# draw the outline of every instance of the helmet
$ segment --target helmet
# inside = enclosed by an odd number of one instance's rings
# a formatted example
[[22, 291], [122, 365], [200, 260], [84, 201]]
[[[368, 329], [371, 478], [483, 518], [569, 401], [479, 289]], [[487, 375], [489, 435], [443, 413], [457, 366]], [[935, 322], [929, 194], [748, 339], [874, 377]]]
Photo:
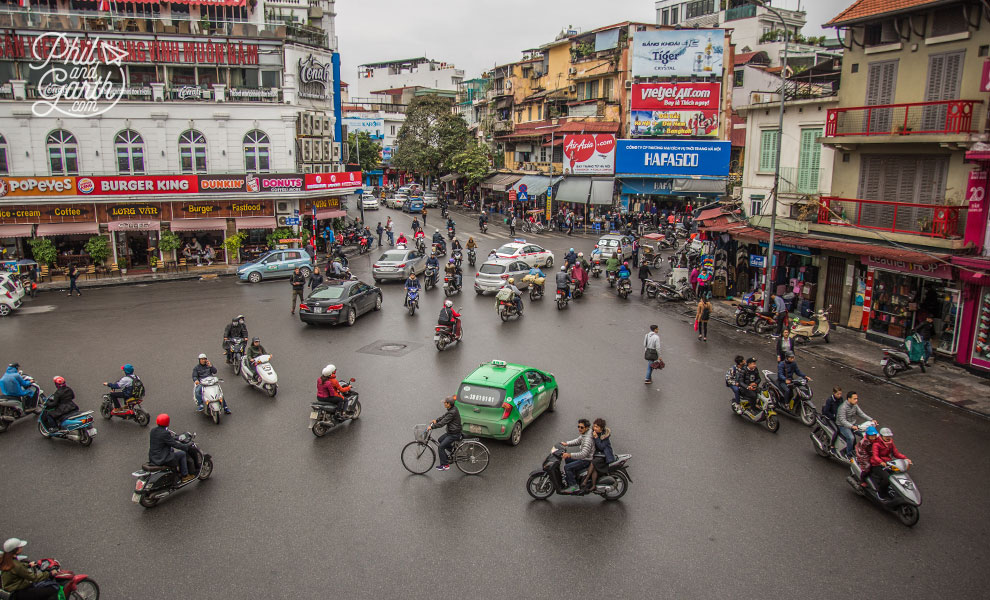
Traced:
[[893, 435], [892, 430], [886, 427], [880, 429], [879, 434], [883, 437], [892, 437]]
[[454, 258], [450, 258], [448, 262], [450, 264], [454, 264], [456, 262]]
[[238, 321], [239, 320], [238, 317], [233, 317], [231, 320], [232, 323], [236, 324]]
[[584, 256], [583, 252], [578, 252], [578, 257], [582, 257]]
[[784, 359], [793, 358], [795, 357], [794, 353], [791, 351], [785, 351], [783, 354]]
[[53, 383], [58, 387], [63, 387], [66, 383], [65, 378], [61, 376], [55, 376], [53, 379]]
[[198, 357], [200, 359], [206, 359], [208, 358], [206, 354], [204, 353], [200, 353]]
[[13, 362], [15, 363], [11, 363], [7, 366], [12, 368], [19, 369], [20, 368], [19, 363]]
[[623, 263], [623, 267], [624, 266], [628, 267], [629, 265], [628, 261], [624, 261]]
[[336, 366], [332, 364], [327, 364], [322, 371], [322, 375], [326, 377], [331, 377], [336, 371]]
[[452, 307], [453, 303], [451, 300], [447, 299], [444, 303], [444, 306], [448, 308]]
[[435, 233], [439, 233], [439, 229], [437, 228], [435, 228]]
[[134, 373], [134, 368], [130, 363], [123, 365], [121, 368], [124, 372], [126, 375], [130, 375]]
[[243, 314], [241, 314], [237, 316], [237, 320], [241, 321], [242, 320], [246, 319], [245, 318]]
[[157, 426], [163, 426], [167, 427], [170, 423], [170, 419], [169, 415], [165, 413], [162, 413], [157, 416], [156, 421]]
[[514, 284], [515, 279], [510, 277], [508, 280], [509, 285], [510, 284]]
[[260, 342], [260, 338], [258, 337], [254, 337], [252, 340], [252, 344], [258, 342]]
[[567, 269], [566, 265], [561, 265], [561, 271], [566, 271]]
[[569, 249], [569, 252], [574, 252], [574, 248], [573, 247]]
[[871, 436], [873, 436], [878, 435], [878, 431], [875, 426], [869, 426], [866, 431], [866, 435]]

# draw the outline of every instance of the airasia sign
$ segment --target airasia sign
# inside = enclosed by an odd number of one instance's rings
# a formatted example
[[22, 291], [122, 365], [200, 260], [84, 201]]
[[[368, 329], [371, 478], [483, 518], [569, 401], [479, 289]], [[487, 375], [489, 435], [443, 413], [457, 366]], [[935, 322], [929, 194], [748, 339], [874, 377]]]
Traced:
[[615, 136], [611, 134], [582, 134], [578, 135], [565, 135], [564, 140], [563, 152], [565, 157], [564, 174], [610, 175], [614, 173], [616, 142]]

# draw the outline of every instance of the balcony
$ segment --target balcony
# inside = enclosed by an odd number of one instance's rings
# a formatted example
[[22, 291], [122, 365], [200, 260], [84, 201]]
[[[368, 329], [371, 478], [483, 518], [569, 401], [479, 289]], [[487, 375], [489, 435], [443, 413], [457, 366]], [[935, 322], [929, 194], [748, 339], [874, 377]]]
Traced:
[[917, 204], [901, 202], [852, 199], [823, 196], [820, 200], [817, 223], [822, 225], [848, 226], [894, 233], [903, 233], [943, 239], [958, 238], [964, 219], [960, 219], [960, 212], [969, 207], [926, 204]]
[[976, 133], [972, 125], [980, 120], [976, 118], [981, 100], [949, 100], [941, 101], [828, 109], [825, 133], [826, 138], [849, 136], [910, 136], [938, 134], [943, 135]]
[[808, 171], [803, 174], [798, 167], [781, 167], [780, 171], [779, 190], [780, 194], [808, 196], [818, 195], [822, 192], [820, 184], [821, 170]]
[[492, 129], [493, 133], [498, 134], [511, 133], [513, 129], [513, 122], [508, 120], [498, 120], [493, 123]]
[[724, 21], [727, 22], [747, 18], [756, 17], [756, 6], [752, 4], [745, 4], [736, 7], [727, 9], [725, 12]]

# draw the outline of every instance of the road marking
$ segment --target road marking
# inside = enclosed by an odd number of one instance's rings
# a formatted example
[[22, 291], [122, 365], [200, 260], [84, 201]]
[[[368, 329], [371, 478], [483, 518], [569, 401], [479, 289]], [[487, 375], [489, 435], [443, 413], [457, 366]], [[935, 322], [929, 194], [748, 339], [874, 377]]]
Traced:
[[22, 314], [41, 314], [54, 311], [57, 307], [54, 305], [40, 305], [38, 306], [22, 307], [15, 312]]

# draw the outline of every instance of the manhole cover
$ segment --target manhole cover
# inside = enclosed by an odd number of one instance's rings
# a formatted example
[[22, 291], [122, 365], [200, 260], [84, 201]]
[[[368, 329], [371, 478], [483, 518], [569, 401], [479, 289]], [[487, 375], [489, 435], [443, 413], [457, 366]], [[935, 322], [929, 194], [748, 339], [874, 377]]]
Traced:
[[356, 351], [356, 352], [373, 355], [395, 357], [400, 357], [405, 355], [422, 345], [421, 343], [406, 341], [382, 340], [377, 340]]

